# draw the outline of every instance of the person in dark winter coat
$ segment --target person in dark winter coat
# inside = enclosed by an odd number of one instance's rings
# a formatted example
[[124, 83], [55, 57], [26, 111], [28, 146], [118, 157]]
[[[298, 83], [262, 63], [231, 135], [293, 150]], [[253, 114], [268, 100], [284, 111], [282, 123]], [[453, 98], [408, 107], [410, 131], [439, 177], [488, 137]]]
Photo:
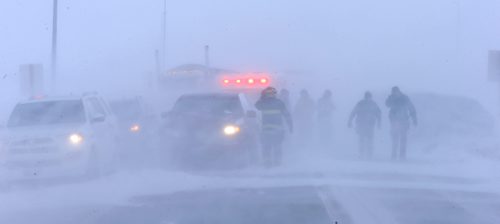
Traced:
[[280, 99], [285, 105], [288, 111], [292, 110], [291, 109], [290, 96], [290, 92], [286, 89], [281, 89], [279, 93], [278, 99]]
[[417, 117], [416, 110], [414, 106], [408, 96], [402, 93], [398, 87], [393, 87], [391, 95], [387, 98], [386, 102], [386, 106], [390, 109], [389, 114], [389, 118], [391, 126], [392, 148], [392, 159], [400, 159], [402, 160], [406, 158], [407, 137], [408, 131], [410, 127], [410, 119], [412, 120], [414, 125], [417, 126]]
[[310, 96], [307, 90], [305, 89], [301, 91], [299, 99], [295, 105], [294, 112], [293, 111], [295, 121], [297, 128], [297, 132], [295, 138], [297, 140], [296, 144], [301, 150], [305, 150], [310, 147], [313, 141], [314, 125], [314, 114], [316, 109], [314, 100]]
[[366, 92], [363, 99], [358, 102], [352, 111], [349, 118], [348, 125], [351, 129], [353, 120], [356, 119], [356, 124], [355, 129], [359, 137], [358, 143], [359, 145], [359, 151], [360, 157], [365, 158], [371, 158], [373, 153], [373, 148], [374, 132], [375, 126], [380, 128], [381, 124], [381, 111], [379, 107], [376, 103], [372, 98], [372, 94], [370, 92]]
[[317, 128], [318, 132], [319, 141], [322, 147], [326, 148], [330, 148], [332, 146], [333, 128], [333, 114], [336, 108], [332, 100], [332, 94], [330, 90], [326, 90], [318, 101], [316, 105]]

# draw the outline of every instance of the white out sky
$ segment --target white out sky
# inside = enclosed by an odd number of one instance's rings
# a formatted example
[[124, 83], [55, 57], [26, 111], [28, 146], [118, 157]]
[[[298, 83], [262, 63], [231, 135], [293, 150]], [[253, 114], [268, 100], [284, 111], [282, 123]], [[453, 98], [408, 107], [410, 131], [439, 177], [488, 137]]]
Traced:
[[[203, 46], [209, 44], [212, 50], [211, 61], [214, 66], [239, 70], [269, 70], [302, 69], [333, 77], [344, 86], [355, 86], [359, 88], [382, 89], [398, 84], [406, 89], [445, 92], [471, 96], [490, 103], [496, 98], [496, 85], [487, 81], [487, 50], [500, 49], [500, 0], [382, 0], [376, 1], [364, 0], [339, 1], [331, 0], [243, 0], [238, 1], [222, 0], [167, 0], [167, 66], [171, 67], [185, 63], [203, 63]], [[59, 40], [59, 70], [63, 81], [69, 85], [106, 83], [112, 80], [127, 82], [127, 77], [139, 76], [154, 69], [154, 51], [160, 47], [162, 0], [59, 0], [60, 7]], [[0, 88], [7, 87], [9, 77], [15, 77], [20, 63], [42, 63], [48, 71], [50, 55], [52, 0], [1, 0], [0, 5], [0, 74], [8, 76], [0, 82]]]

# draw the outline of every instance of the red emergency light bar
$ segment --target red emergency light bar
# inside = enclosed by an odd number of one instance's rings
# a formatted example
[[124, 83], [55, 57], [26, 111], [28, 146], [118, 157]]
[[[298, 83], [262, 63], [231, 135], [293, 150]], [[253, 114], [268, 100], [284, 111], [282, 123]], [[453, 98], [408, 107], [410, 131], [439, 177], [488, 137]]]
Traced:
[[226, 77], [221, 80], [222, 86], [226, 87], [241, 88], [252, 88], [252, 87], [256, 88], [260, 88], [264, 87], [269, 86], [271, 80], [267, 77]]

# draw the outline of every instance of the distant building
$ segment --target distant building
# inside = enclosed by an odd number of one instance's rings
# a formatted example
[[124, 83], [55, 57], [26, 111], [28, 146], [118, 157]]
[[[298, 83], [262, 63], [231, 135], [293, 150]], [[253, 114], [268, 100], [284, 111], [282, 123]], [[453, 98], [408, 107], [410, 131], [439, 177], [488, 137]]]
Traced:
[[235, 73], [230, 70], [208, 67], [204, 65], [196, 64], [184, 64], [170, 69], [165, 72], [160, 74], [159, 81], [161, 85], [167, 88], [185, 88], [208, 89], [214, 87], [217, 83], [217, 79], [221, 76], [226, 74]]
[[216, 77], [220, 75], [233, 72], [229, 70], [209, 67], [204, 66], [206, 65], [194, 64], [185, 64], [170, 69], [163, 73], [160, 78], [170, 79], [173, 78], [179, 78], [194, 77], [207, 78]]

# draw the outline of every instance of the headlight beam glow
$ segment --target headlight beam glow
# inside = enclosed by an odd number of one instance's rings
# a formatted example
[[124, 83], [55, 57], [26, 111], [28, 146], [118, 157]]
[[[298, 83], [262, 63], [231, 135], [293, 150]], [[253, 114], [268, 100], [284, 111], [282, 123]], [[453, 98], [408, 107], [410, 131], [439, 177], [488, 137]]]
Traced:
[[69, 142], [74, 145], [78, 145], [82, 143], [83, 141], [83, 136], [79, 134], [71, 134], [68, 138]]
[[226, 125], [223, 130], [224, 134], [228, 136], [231, 136], [237, 134], [240, 130], [241, 129], [237, 126], [233, 125]]
[[141, 128], [140, 127], [138, 124], [135, 124], [131, 126], [129, 130], [132, 132], [136, 132], [140, 131]]

